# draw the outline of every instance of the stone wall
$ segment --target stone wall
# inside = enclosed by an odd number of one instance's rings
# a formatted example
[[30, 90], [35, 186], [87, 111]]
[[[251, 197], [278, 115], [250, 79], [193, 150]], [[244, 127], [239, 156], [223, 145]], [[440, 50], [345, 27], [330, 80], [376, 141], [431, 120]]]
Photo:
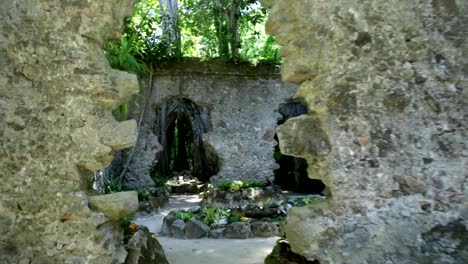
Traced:
[[302, 84], [297, 93], [309, 103], [310, 115], [289, 119], [278, 131], [282, 153], [307, 158], [309, 165], [309, 177], [323, 179], [330, 191], [327, 202], [291, 209], [285, 229], [293, 251], [323, 263], [468, 263], [468, 232], [467, 129], [468, 17], [468, 2], [459, 0], [416, 0], [412, 1], [384, 0], [365, 1], [353, 0], [263, 0], [263, 4], [272, 8], [267, 28], [284, 47], [282, 52], [286, 59], [282, 69], [283, 80]]
[[[154, 126], [156, 117], [155, 110], [161, 103], [174, 98], [186, 98], [203, 107], [208, 107], [210, 127], [208, 132], [203, 136], [205, 144], [214, 150], [221, 160], [220, 172], [210, 180], [219, 181], [223, 179], [238, 180], [272, 180], [273, 171], [277, 166], [273, 157], [273, 153], [276, 142], [274, 138], [276, 123], [281, 116], [278, 112], [279, 105], [288, 99], [293, 97], [297, 86], [280, 82], [279, 70], [278, 66], [267, 64], [260, 64], [256, 66], [245, 64], [235, 65], [217, 61], [202, 62], [192, 59], [185, 59], [184, 61], [162, 65], [157, 68], [153, 77], [152, 92], [147, 81], [142, 93], [142, 98], [149, 98], [143, 119], [139, 142], [127, 178], [134, 188], [143, 187], [147, 181], [149, 174], [156, 162], [157, 142], [157, 133]], [[139, 114], [134, 112], [135, 117]], [[139, 104], [144, 105], [144, 101]]]
[[135, 121], [118, 123], [112, 118], [111, 111], [138, 89], [137, 78], [132, 75], [111, 71], [102, 49], [106, 40], [111, 37], [118, 38], [124, 16], [131, 15], [133, 0], [76, 1], [72, 0], [2, 0], [0, 4], [0, 248], [0, 263], [122, 263], [127, 253], [121, 244], [122, 236], [106, 223], [107, 219], [100, 213], [92, 212], [87, 205], [86, 189], [89, 185], [91, 172], [108, 165], [115, 150], [133, 146], [136, 125]]

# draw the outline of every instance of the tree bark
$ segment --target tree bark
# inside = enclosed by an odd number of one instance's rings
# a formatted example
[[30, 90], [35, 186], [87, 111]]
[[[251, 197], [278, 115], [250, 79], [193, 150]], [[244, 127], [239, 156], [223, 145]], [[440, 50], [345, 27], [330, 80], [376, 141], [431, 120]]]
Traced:
[[168, 54], [173, 54], [174, 52], [177, 56], [181, 55], [181, 40], [179, 26], [178, 4], [178, 0], [159, 0], [159, 5], [162, 17], [162, 21], [161, 24], [164, 38], [166, 37], [169, 45], [168, 50]]

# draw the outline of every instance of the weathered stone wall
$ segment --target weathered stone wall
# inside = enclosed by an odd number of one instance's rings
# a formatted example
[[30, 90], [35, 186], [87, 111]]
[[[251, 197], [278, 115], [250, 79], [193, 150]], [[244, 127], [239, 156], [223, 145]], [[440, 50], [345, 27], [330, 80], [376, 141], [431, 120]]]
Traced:
[[[150, 98], [143, 118], [139, 143], [136, 149], [137, 153], [132, 161], [130, 173], [127, 178], [134, 187], [143, 187], [156, 161], [157, 141], [157, 133], [154, 126], [156, 117], [155, 110], [162, 102], [176, 98], [186, 98], [201, 106], [209, 108], [210, 130], [204, 136], [205, 145], [212, 147], [221, 160], [220, 172], [210, 180], [219, 181], [223, 179], [238, 180], [272, 180], [273, 171], [277, 165], [273, 157], [273, 153], [276, 142], [273, 137], [277, 121], [281, 116], [278, 112], [279, 104], [284, 103], [286, 99], [292, 98], [298, 86], [280, 83], [279, 69], [276, 65], [262, 64], [255, 66], [251, 66], [247, 64], [234, 65], [216, 61], [201, 62], [193, 59], [187, 59], [184, 61], [162, 65], [157, 68], [153, 77], [152, 92], [150, 92], [148, 82], [142, 90], [142, 98]], [[144, 105], [144, 101], [139, 104]]]
[[282, 52], [286, 59], [282, 69], [283, 80], [302, 84], [297, 93], [307, 100], [311, 114], [290, 119], [278, 130], [281, 149], [284, 153], [306, 158], [309, 164], [309, 177], [322, 179], [332, 192], [326, 202], [292, 209], [288, 215], [286, 233], [294, 251], [312, 260], [316, 258], [323, 263], [468, 263], [468, 230], [467, 130], [468, 15], [468, 2], [459, 0], [416, 0], [412, 1], [384, 0], [363, 1], [355, 0], [266, 0], [262, 3], [272, 8], [267, 29], [277, 37], [277, 41], [284, 46]]
[[107, 38], [119, 36], [124, 16], [131, 14], [133, 0], [74, 1], [70, 0], [1, 0], [0, 5], [0, 214], [0, 263], [122, 263], [127, 253], [121, 244], [121, 237], [106, 224], [107, 220], [101, 213], [92, 212], [88, 207], [85, 190], [89, 185], [91, 172], [109, 165], [113, 151], [134, 145], [135, 121], [118, 123], [113, 119], [110, 111], [137, 89], [138, 84], [135, 76], [111, 71], [102, 49]]

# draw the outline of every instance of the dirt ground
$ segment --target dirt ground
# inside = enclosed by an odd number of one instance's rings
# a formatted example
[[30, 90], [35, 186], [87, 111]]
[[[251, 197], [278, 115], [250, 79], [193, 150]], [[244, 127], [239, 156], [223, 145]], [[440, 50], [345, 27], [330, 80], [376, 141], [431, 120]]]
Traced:
[[137, 216], [136, 221], [137, 224], [147, 226], [151, 232], [155, 233], [164, 250], [170, 264], [263, 264], [265, 258], [271, 251], [278, 237], [246, 239], [215, 239], [205, 238], [193, 240], [186, 240], [160, 236], [157, 234], [161, 231], [162, 220], [169, 211], [176, 209], [186, 209], [199, 205], [200, 199], [195, 195], [180, 195], [171, 197], [169, 203], [166, 207], [161, 209], [159, 213], [151, 215]]

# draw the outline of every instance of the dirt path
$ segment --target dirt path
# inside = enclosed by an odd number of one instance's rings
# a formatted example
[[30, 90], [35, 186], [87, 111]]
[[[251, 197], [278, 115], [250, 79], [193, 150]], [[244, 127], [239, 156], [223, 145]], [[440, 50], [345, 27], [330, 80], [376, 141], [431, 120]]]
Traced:
[[[212, 239], [206, 238], [194, 240], [184, 240], [158, 236], [158, 240], [163, 247], [170, 264], [263, 264], [265, 258], [271, 251], [278, 237], [266, 238], [242, 239]], [[176, 196], [172, 196], [168, 205], [157, 214], [137, 217], [135, 222], [140, 225], [146, 225], [153, 233], [157, 234], [161, 231], [162, 220], [167, 213], [175, 209], [187, 209], [199, 205], [200, 200], [197, 195], [180, 195]]]

